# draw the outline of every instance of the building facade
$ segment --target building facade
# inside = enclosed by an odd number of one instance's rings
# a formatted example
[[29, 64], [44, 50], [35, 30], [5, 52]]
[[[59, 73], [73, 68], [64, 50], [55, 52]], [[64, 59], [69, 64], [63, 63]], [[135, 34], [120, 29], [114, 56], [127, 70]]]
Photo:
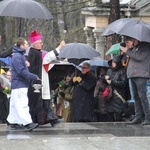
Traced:
[[[101, 35], [104, 30], [108, 24], [109, 17], [110, 13], [109, 0], [92, 0], [88, 3], [88, 7], [84, 8], [81, 13], [85, 16], [85, 25], [84, 29], [87, 40], [87, 44], [93, 47], [98, 51], [101, 53], [101, 57], [104, 59], [107, 59], [105, 55], [105, 53], [107, 50], [107, 48], [106, 44], [107, 40], [106, 37], [102, 37]], [[124, 4], [120, 4], [120, 14], [121, 18], [128, 17], [130, 17], [143, 20], [144, 21], [150, 23], [150, 1], [148, 0], [132, 0], [128, 3]]]

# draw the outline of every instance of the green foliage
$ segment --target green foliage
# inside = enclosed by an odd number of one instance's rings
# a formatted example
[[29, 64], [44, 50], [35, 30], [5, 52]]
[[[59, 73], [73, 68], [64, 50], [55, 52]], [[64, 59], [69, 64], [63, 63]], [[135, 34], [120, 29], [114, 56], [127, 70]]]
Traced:
[[58, 82], [59, 87], [62, 91], [64, 89], [66, 85], [66, 81], [64, 80], [60, 80], [62, 81]]
[[3, 93], [8, 94], [10, 95], [11, 93], [11, 89], [9, 87], [1, 85], [1, 87], [0, 88]]

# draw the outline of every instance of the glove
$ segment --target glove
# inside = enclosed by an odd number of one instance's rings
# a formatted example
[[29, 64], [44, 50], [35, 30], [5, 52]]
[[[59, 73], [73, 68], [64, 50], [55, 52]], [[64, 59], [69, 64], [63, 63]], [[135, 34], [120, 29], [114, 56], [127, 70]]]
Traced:
[[59, 92], [59, 94], [63, 99], [65, 96], [64, 92]]
[[81, 77], [77, 77], [76, 80], [77, 82], [81, 82], [82, 80], [82, 78]]
[[75, 83], [77, 81], [77, 77], [73, 77], [73, 82]]

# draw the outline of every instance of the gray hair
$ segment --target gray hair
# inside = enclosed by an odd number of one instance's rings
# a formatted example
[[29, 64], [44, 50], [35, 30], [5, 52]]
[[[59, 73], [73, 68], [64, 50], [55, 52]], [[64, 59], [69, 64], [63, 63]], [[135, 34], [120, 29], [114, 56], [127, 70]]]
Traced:
[[91, 68], [91, 66], [88, 62], [84, 62], [82, 65], [82, 67], [85, 66], [89, 68]]

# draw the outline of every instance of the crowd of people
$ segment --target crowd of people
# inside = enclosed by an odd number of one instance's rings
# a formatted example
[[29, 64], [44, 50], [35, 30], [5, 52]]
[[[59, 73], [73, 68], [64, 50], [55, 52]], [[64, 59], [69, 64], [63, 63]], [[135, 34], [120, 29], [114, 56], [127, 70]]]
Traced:
[[[42, 51], [43, 44], [42, 39], [42, 35], [35, 30], [29, 35], [29, 40], [31, 45], [27, 59], [24, 55], [25, 52], [29, 47], [27, 40], [22, 37], [18, 38], [12, 49], [13, 54], [12, 59], [11, 71], [7, 71], [7, 77], [11, 83], [11, 91], [10, 102], [6, 104], [9, 105], [9, 110], [7, 107], [7, 113], [0, 115], [2, 120], [7, 120], [7, 123], [11, 129], [24, 129], [28, 131], [32, 130], [40, 125], [49, 124], [54, 127], [61, 122], [105, 122], [124, 121], [125, 108], [127, 100], [134, 99], [135, 103], [134, 104], [135, 114], [129, 124], [137, 124], [150, 125], [150, 119], [149, 96], [150, 78], [150, 64], [149, 60], [150, 52], [150, 47], [149, 43], [143, 42], [139, 42], [138, 40], [128, 37], [125, 38], [125, 46], [120, 46], [120, 53], [118, 54], [108, 61], [109, 68], [105, 67], [99, 67], [93, 72], [90, 63], [83, 63], [81, 71], [77, 72], [71, 72], [64, 77], [63, 81], [58, 83], [58, 88], [52, 90], [50, 85], [48, 73], [51, 62], [56, 59], [62, 48], [66, 44], [63, 40], [56, 49], [46, 53]], [[35, 84], [42, 84], [42, 88], [39, 93], [35, 93], [33, 86]], [[1, 88], [0, 92], [1, 95], [5, 95]], [[5, 57], [3, 53], [0, 57]], [[0, 80], [1, 85], [4, 83]], [[9, 56], [10, 54], [10, 48], [9, 51]]]

